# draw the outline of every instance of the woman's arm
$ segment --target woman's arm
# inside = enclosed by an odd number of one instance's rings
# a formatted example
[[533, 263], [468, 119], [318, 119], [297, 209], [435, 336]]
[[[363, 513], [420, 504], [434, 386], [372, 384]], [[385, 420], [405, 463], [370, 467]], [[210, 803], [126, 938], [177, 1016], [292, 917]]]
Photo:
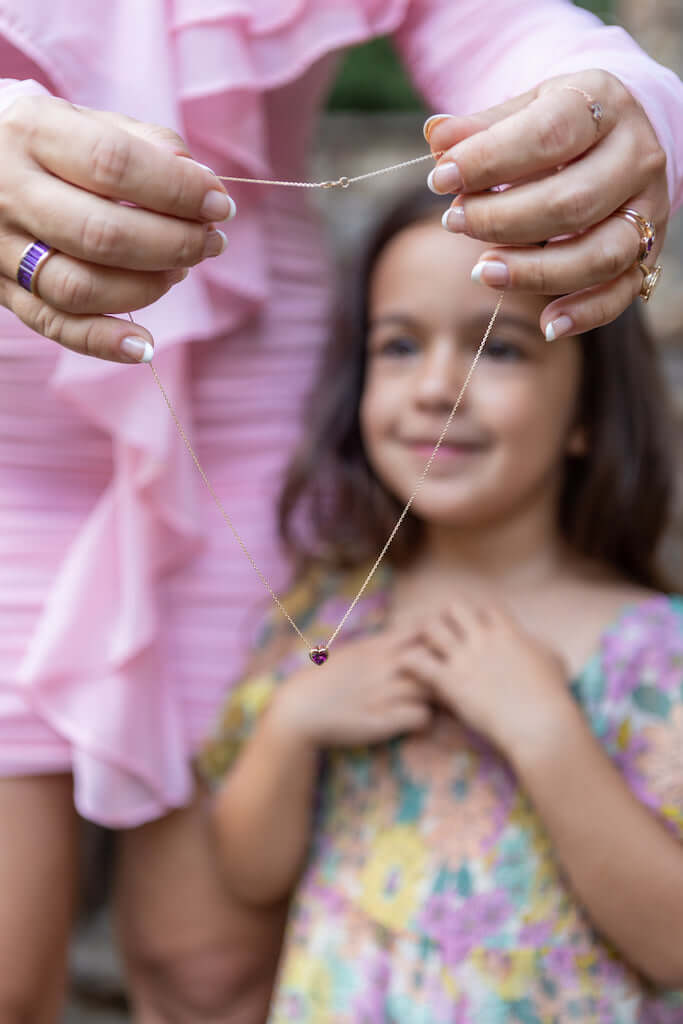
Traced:
[[683, 848], [656, 817], [633, 796], [625, 781], [589, 729], [577, 707], [575, 715], [568, 710], [557, 723], [557, 729], [539, 732], [533, 742], [509, 743], [506, 752], [547, 829], [559, 859], [595, 925], [638, 970], [656, 984], [670, 988], [683, 987]]
[[669, 196], [673, 211], [683, 203], [683, 138], [679, 129], [683, 108], [683, 85], [677, 75], [648, 56], [622, 28], [604, 25], [597, 17], [566, 0], [489, 0], [484, 13], [479, 0], [413, 0], [396, 35], [397, 46], [412, 77], [434, 112], [472, 114], [520, 94], [548, 78], [594, 68], [605, 70], [616, 76], [644, 108], [666, 155]]

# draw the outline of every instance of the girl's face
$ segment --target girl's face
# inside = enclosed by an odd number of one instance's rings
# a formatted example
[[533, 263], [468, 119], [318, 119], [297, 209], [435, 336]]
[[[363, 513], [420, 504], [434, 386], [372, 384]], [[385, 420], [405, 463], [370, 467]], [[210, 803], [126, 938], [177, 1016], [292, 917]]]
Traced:
[[[496, 292], [471, 282], [470, 273], [482, 249], [481, 242], [445, 232], [438, 220], [415, 223], [392, 238], [376, 262], [370, 283], [367, 373], [361, 407], [361, 425], [367, 456], [382, 482], [404, 503], [410, 496], [456, 400], [495, 306]], [[511, 292], [506, 295], [495, 326], [438, 453], [412, 507], [417, 515], [427, 522], [464, 527], [482, 527], [534, 505], [556, 502], [566, 453], [582, 454], [585, 444], [581, 429], [574, 424], [581, 370], [580, 346], [575, 338], [547, 344], [537, 323], [546, 298]]]

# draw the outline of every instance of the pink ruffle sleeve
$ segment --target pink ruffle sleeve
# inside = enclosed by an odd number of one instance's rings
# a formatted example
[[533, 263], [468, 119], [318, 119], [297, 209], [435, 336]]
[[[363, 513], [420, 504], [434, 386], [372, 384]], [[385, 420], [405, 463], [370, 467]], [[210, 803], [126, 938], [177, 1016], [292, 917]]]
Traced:
[[678, 209], [683, 202], [683, 84], [676, 74], [653, 61], [621, 27], [606, 27], [591, 13], [564, 0], [487, 0], [485, 7], [477, 0], [437, 3], [432, 0], [413, 0], [396, 34], [397, 45], [416, 82], [436, 112], [473, 113], [521, 93], [548, 78], [592, 68], [602, 68], [618, 77], [644, 108], [667, 155], [667, 173], [672, 210]]

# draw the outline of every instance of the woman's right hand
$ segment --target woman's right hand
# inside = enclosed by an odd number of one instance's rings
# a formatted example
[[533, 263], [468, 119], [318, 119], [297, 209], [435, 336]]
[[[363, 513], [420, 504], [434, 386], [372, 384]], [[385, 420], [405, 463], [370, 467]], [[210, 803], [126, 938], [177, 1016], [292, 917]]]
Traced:
[[387, 630], [354, 641], [333, 652], [324, 666], [305, 668], [286, 681], [277, 692], [267, 712], [271, 716], [271, 724], [309, 746], [320, 748], [356, 746], [381, 742], [401, 734], [418, 731], [426, 727], [431, 719], [430, 694], [426, 687], [408, 674], [403, 665], [411, 657], [410, 647], [416, 634]]
[[[153, 340], [146, 329], [106, 314], [121, 313], [150, 305], [186, 275], [188, 268], [224, 250], [225, 238], [212, 224], [234, 215], [235, 206], [217, 177], [191, 159], [183, 140], [172, 131], [113, 113], [78, 108], [59, 98], [37, 96], [17, 98], [0, 116], [0, 301], [29, 327], [71, 350], [118, 362], [137, 362], [149, 357]], [[16, 283], [16, 276], [23, 249], [37, 238], [56, 250], [39, 270], [38, 297]], [[132, 337], [140, 342], [137, 347], [125, 344]]]

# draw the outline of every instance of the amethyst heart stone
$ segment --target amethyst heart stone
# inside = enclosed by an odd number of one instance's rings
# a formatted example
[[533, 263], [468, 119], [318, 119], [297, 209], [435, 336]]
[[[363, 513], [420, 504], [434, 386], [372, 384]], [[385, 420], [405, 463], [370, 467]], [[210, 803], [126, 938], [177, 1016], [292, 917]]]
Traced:
[[319, 666], [323, 665], [328, 660], [329, 652], [327, 648], [323, 646], [318, 646], [309, 651], [309, 656], [313, 663]]

